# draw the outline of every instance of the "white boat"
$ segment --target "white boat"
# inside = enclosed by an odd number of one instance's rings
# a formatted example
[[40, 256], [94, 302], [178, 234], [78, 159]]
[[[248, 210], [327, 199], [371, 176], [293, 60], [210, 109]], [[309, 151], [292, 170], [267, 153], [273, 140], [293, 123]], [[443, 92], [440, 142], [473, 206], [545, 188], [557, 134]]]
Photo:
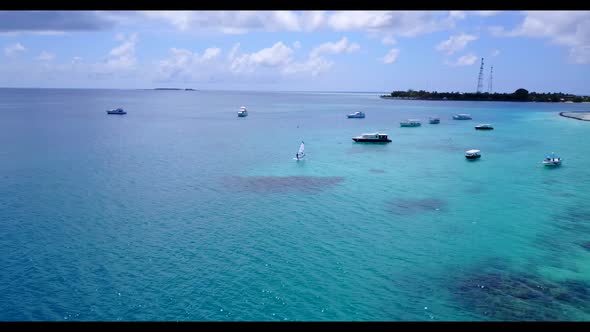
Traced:
[[543, 160], [543, 164], [546, 166], [557, 166], [561, 165], [562, 158], [558, 157], [553, 153], [551, 155], [545, 156], [547, 157]]
[[400, 126], [403, 127], [414, 127], [421, 126], [421, 124], [420, 120], [416, 119], [410, 119], [400, 122]]
[[106, 111], [108, 115], [109, 114], [126, 114], [126, 110], [125, 112], [122, 108], [116, 108], [118, 109], [108, 110]]
[[492, 125], [490, 124], [480, 124], [474, 127], [476, 128], [474, 129], [479, 130], [492, 130], [494, 129]]
[[247, 110], [245, 106], [241, 106], [239, 111], [238, 112], [238, 117], [246, 117], [248, 114]]
[[458, 120], [470, 120], [473, 118], [469, 115], [471, 114], [455, 114], [454, 116], [453, 114], [453, 119]]
[[355, 142], [382, 143], [388, 143], [392, 141], [389, 139], [387, 134], [383, 133], [375, 132], [377, 133], [366, 133], [352, 138]]
[[470, 160], [472, 160], [477, 159], [481, 157], [480, 150], [473, 149], [465, 152], [465, 157]]
[[348, 114], [347, 117], [350, 118], [365, 118], [365, 113], [360, 111], [358, 111], [351, 114]]
[[296, 157], [292, 159], [297, 160], [303, 160], [303, 159], [305, 156], [305, 151], [304, 142], [302, 141], [299, 148], [298, 152], [296, 153]]
[[440, 122], [440, 118], [438, 117], [429, 117], [429, 123], [432, 124], [439, 124]]

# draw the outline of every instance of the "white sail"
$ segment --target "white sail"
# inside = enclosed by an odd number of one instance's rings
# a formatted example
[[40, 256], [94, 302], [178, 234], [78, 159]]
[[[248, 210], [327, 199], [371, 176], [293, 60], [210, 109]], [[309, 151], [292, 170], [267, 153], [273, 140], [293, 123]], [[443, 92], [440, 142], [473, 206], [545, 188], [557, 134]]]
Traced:
[[304, 143], [303, 140], [300, 146], [297, 155], [296, 153], [296, 158], [293, 159], [299, 160], [302, 159], [305, 155], [304, 147]]

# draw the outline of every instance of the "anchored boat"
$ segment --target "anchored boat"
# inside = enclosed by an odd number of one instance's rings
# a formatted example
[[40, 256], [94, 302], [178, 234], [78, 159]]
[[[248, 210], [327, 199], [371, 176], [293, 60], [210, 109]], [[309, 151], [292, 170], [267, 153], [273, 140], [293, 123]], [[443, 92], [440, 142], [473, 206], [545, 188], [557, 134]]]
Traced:
[[367, 133], [351, 138], [356, 142], [378, 143], [388, 143], [392, 141], [388, 138], [388, 134], [376, 132], [378, 133]]
[[465, 152], [465, 155], [466, 159], [471, 160], [479, 159], [481, 157], [480, 150], [473, 149]]

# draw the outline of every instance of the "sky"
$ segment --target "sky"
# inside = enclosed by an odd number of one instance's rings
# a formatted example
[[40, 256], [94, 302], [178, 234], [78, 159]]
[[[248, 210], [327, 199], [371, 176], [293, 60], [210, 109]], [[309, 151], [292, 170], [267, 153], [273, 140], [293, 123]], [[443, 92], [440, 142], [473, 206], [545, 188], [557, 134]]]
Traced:
[[484, 61], [483, 91], [489, 91], [489, 76], [493, 76], [491, 92], [512, 92], [519, 88], [540, 92], [565, 92], [590, 95], [590, 11], [0, 11], [0, 87], [147, 89], [161, 87], [192, 88], [202, 90], [311, 91], [352, 91], [387, 92], [412, 89], [416, 90], [476, 92], [482, 57]]

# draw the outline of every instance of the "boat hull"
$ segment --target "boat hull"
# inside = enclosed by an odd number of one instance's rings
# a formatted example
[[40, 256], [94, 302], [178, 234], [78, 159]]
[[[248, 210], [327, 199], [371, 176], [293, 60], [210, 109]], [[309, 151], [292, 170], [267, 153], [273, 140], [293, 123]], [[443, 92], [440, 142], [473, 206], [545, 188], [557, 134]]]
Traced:
[[417, 127], [421, 126], [421, 124], [400, 124], [400, 127]]
[[465, 155], [466, 159], [471, 160], [479, 159], [481, 156], [482, 155], [477, 155], [473, 156], [466, 156]]
[[439, 124], [440, 122], [440, 120], [432, 120], [428, 122], [431, 124]]
[[248, 115], [246, 114], [238, 114], [238, 117], [245, 117]]
[[125, 112], [111, 112], [107, 111], [107, 114], [116, 115], [123, 115], [128, 113]]
[[372, 139], [356, 138], [352, 138], [355, 142], [368, 143], [388, 143], [392, 141], [389, 139]]
[[560, 166], [561, 164], [561, 162], [556, 162], [558, 163], [552, 162], [543, 162], [544, 166], [553, 167]]
[[492, 130], [495, 128], [487, 127], [475, 127], [476, 130]]
[[347, 115], [348, 118], [364, 118], [364, 116], [355, 116]]

